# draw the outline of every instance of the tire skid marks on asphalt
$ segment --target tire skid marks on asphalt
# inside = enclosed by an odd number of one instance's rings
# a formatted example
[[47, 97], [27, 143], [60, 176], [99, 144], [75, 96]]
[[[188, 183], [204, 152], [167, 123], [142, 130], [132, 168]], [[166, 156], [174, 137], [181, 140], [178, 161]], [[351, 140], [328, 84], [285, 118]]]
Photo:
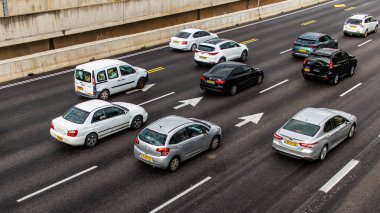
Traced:
[[340, 95], [340, 97], [342, 97], [346, 95], [347, 94], [361, 85], [362, 85], [362, 83], [358, 83], [358, 84], [348, 90]]

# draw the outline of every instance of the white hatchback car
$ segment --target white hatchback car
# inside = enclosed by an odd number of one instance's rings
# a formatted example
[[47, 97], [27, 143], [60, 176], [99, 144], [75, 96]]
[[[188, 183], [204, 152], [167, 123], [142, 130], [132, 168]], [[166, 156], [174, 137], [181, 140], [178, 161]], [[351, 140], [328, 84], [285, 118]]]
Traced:
[[75, 68], [74, 79], [75, 77], [75, 92], [79, 95], [90, 98], [98, 98], [106, 101], [112, 93], [113, 94], [134, 88], [142, 89], [149, 78], [146, 69], [132, 66], [129, 64], [120, 60], [110, 59], [103, 59], [79, 65]]
[[88, 147], [92, 147], [96, 145], [98, 140], [99, 139], [128, 128], [136, 129], [140, 128], [147, 119], [148, 113], [140, 106], [128, 103], [118, 102], [111, 103], [100, 100], [91, 100], [76, 105], [70, 109], [63, 115], [52, 120], [50, 127], [50, 133], [52, 137], [61, 142], [75, 146], [84, 145]]
[[200, 43], [204, 42], [211, 39], [218, 38], [218, 35], [213, 33], [198, 29], [185, 29], [176, 34], [175, 36], [171, 37], [171, 41], [169, 42], [169, 46], [174, 49], [190, 51], [194, 52], [196, 50]]
[[194, 56], [194, 60], [198, 65], [203, 64], [214, 64], [221, 63], [227, 61], [233, 60], [240, 59], [240, 61], [246, 61], [248, 57], [248, 48], [245, 44], [240, 44], [234, 41], [225, 39], [212, 39], [200, 44], [197, 49]]
[[369, 32], [370, 33], [372, 32], [376, 33], [378, 28], [378, 21], [374, 18], [371, 16], [367, 14], [355, 14], [353, 15], [347, 19], [343, 27], [343, 31], [344, 35], [359, 35], [365, 37], [367, 37]]

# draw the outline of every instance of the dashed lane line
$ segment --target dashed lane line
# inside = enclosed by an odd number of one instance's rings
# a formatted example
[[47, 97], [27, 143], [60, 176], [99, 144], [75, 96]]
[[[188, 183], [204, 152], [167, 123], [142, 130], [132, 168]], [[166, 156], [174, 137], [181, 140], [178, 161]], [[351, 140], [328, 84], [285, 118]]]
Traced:
[[280, 86], [280, 85], [285, 83], [288, 82], [288, 79], [285, 80], [270, 87], [259, 92], [260, 94], [270, 90], [278, 86]]
[[241, 42], [239, 43], [241, 44], [247, 44], [252, 43], [258, 41], [258, 39], [254, 38], [249, 40]]
[[360, 162], [357, 160], [353, 159], [348, 163], [335, 175], [319, 189], [321, 191], [327, 193], [341, 180]]
[[363, 84], [361, 83], [359, 83], [353, 87], [340, 95], [340, 97], [342, 97], [346, 95], [347, 94], [361, 85]]
[[372, 41], [372, 39], [369, 40], [358, 45], [358, 47], [360, 47]]
[[318, 20], [311, 20], [306, 22], [305, 22], [300, 25], [305, 26], [318, 22], [316, 21]]
[[279, 53], [282, 54], [283, 54], [292, 50], [293, 49], [288, 49], [286, 50]]

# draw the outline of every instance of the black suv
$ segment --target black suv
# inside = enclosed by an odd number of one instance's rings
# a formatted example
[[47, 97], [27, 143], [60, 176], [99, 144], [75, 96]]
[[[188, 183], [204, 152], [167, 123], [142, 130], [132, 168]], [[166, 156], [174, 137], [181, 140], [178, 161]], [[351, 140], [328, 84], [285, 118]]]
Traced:
[[336, 49], [326, 48], [322, 48], [324, 49], [317, 50], [309, 55], [304, 61], [302, 72], [304, 79], [308, 80], [313, 78], [322, 80], [327, 81], [333, 85], [336, 85], [342, 77], [347, 76], [353, 76], [357, 65], [357, 60], [355, 56], [353, 56], [342, 50]]
[[241, 89], [257, 84], [261, 84], [263, 80], [264, 76], [263, 70], [259, 68], [252, 67], [248, 65], [242, 63], [234, 62], [225, 62], [219, 64], [215, 66], [207, 72], [200, 77], [200, 87], [202, 92], [206, 91], [210, 91], [226, 93], [230, 95], [234, 95]]

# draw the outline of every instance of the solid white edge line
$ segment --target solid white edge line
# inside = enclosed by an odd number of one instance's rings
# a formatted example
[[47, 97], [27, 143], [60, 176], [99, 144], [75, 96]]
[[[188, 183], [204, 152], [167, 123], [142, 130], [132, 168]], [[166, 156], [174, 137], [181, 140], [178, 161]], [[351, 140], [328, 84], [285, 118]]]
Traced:
[[360, 162], [357, 160], [353, 159], [348, 163], [335, 175], [325, 184], [320, 188], [320, 191], [327, 193], [344, 177]]
[[288, 82], [288, 79], [285, 80], [270, 87], [259, 92], [260, 94], [265, 92], [278, 86], [284, 83]]
[[286, 50], [279, 53], [281, 54], [291, 51], [293, 49], [288, 49]]
[[372, 41], [372, 39], [369, 40], [358, 45], [358, 47], [360, 47]]
[[74, 178], [79, 176], [92, 170], [97, 168], [97, 166], [94, 166], [90, 168], [78, 173], [60, 181], [44, 188], [26, 196], [17, 200], [17, 202], [21, 202], [27, 199], [43, 192], [47, 190], [63, 183]]
[[172, 92], [167, 94], [166, 94], [156, 98], [150, 100], [139, 104], [138, 105], [142, 106], [143, 105], [157, 100], [165, 97], [171, 95], [175, 93], [176, 92]]
[[211, 177], [209, 176], [207, 177], [193, 186], [189, 188], [183, 192], [174, 197], [168, 201], [161, 205], [149, 212], [149, 213], [153, 213], [157, 212], [163, 208], [170, 204], [181, 197], [185, 195], [194, 189], [198, 187], [204, 183], [211, 179]]
[[342, 97], [353, 90], [360, 86], [362, 83], [359, 83], [353, 87], [340, 95], [340, 97]]

